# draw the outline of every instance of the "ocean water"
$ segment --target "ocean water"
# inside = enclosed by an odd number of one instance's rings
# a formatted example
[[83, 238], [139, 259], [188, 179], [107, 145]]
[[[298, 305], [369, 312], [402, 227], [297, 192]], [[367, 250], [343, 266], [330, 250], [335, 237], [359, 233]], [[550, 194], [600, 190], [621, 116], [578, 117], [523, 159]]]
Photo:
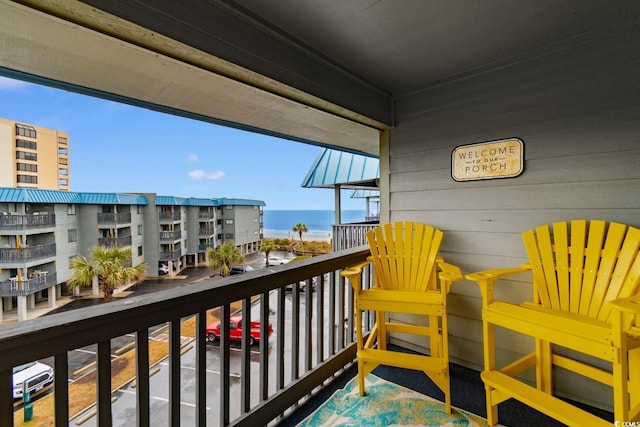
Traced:
[[[303, 233], [303, 240], [329, 240], [331, 237], [332, 226], [335, 222], [335, 215], [333, 210], [264, 210], [264, 236], [268, 238], [288, 238], [299, 239], [298, 233], [292, 231], [293, 227], [299, 223], [303, 223], [308, 227], [308, 232]], [[343, 223], [358, 222], [364, 221], [366, 210], [344, 210], [341, 214]]]

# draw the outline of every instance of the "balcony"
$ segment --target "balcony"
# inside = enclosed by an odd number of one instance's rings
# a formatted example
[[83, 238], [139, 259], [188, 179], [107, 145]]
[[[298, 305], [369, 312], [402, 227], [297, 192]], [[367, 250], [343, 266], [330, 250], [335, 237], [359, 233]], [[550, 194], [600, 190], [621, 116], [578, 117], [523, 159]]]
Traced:
[[200, 228], [198, 234], [200, 238], [206, 238], [211, 237], [215, 235], [215, 230], [212, 226], [211, 228]]
[[97, 218], [98, 224], [126, 224], [131, 223], [131, 213], [98, 213]]
[[[350, 288], [337, 273], [347, 266], [365, 259], [369, 251], [351, 250], [321, 256], [268, 270], [260, 270], [229, 278], [213, 280], [103, 305], [39, 318], [0, 329], [0, 422], [1, 426], [12, 426], [14, 421], [11, 382], [12, 367], [36, 359], [53, 358], [55, 369], [53, 404], [56, 426], [67, 426], [74, 413], [68, 373], [70, 369], [68, 352], [90, 345], [98, 346], [95, 367], [96, 396], [95, 421], [98, 425], [113, 425], [115, 405], [122, 409], [123, 396], [112, 406], [112, 386], [113, 369], [111, 354], [112, 341], [129, 334], [135, 335], [135, 365], [137, 372], [150, 372], [150, 328], [167, 324], [168, 336], [168, 379], [163, 386], [167, 391], [166, 414], [171, 425], [179, 425], [182, 413], [194, 418], [197, 425], [263, 425], [278, 420], [320, 388], [326, 387], [335, 374], [352, 364], [355, 357], [353, 303]], [[245, 319], [259, 320], [263, 326], [262, 335], [266, 337], [266, 324], [272, 322], [275, 332], [269, 340], [261, 340], [257, 348], [258, 355], [250, 354], [247, 334], [239, 350], [241, 366], [231, 368], [231, 347], [228, 329], [223, 327], [219, 347], [220, 359], [212, 365], [207, 362], [207, 355], [212, 349], [205, 339], [206, 315], [212, 309], [223, 325], [227, 325], [232, 310], [238, 310]], [[151, 382], [157, 379], [146, 375], [137, 375], [134, 396], [129, 396], [125, 411], [133, 424], [147, 426], [151, 424]], [[315, 292], [301, 292], [297, 285], [289, 295], [284, 287], [302, 282], [316, 285]], [[194, 324], [194, 337], [186, 343], [181, 329], [188, 321]], [[188, 351], [195, 359], [194, 368], [181, 370], [181, 360]], [[219, 392], [214, 399], [207, 389], [213, 384]], [[181, 382], [191, 382], [194, 386], [181, 389]], [[187, 400], [194, 403], [191, 409], [180, 403]], [[208, 374], [212, 369], [220, 373], [214, 376]]]
[[212, 212], [199, 212], [198, 218], [201, 220], [206, 221], [214, 219], [214, 213]]
[[366, 233], [370, 230], [378, 226], [378, 222], [370, 222], [368, 223], [340, 224], [332, 226], [332, 241], [333, 251], [337, 251], [360, 246], [367, 244], [366, 237]]
[[4, 214], [0, 215], [0, 230], [4, 231], [13, 230], [22, 230], [55, 227], [55, 215], [44, 212], [42, 213], [37, 213], [25, 215], [13, 214]]
[[162, 261], [173, 261], [177, 260], [182, 256], [181, 252], [183, 252], [179, 249], [177, 250], [160, 252], [159, 256], [159, 260]]
[[26, 296], [48, 288], [55, 284], [57, 279], [55, 273], [49, 274], [42, 273], [31, 278], [23, 280], [17, 280], [17, 278], [10, 278], [8, 281], [0, 282], [0, 297]]
[[54, 243], [42, 245], [29, 246], [18, 248], [0, 248], [0, 264], [22, 264], [28, 262], [36, 261], [56, 256], [56, 244]]
[[160, 240], [163, 241], [176, 241], [181, 239], [182, 235], [181, 231], [161, 231], [159, 235]]
[[172, 222], [181, 220], [181, 213], [179, 212], [174, 212], [169, 211], [165, 212], [160, 212], [159, 214], [159, 218], [160, 222]]
[[109, 247], [124, 246], [131, 246], [132, 242], [132, 238], [130, 235], [125, 237], [111, 238], [99, 238], [97, 243], [101, 246]]

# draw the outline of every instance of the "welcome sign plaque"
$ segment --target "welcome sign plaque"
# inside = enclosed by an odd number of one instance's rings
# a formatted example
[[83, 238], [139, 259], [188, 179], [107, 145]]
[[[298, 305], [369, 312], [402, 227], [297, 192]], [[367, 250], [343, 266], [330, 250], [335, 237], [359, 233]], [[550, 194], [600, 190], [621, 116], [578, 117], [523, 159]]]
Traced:
[[457, 147], [452, 154], [452, 176], [455, 181], [462, 181], [488, 179], [516, 177], [522, 173], [523, 169], [523, 158], [524, 146], [522, 140], [515, 138], [503, 140], [494, 141], [461, 146]]

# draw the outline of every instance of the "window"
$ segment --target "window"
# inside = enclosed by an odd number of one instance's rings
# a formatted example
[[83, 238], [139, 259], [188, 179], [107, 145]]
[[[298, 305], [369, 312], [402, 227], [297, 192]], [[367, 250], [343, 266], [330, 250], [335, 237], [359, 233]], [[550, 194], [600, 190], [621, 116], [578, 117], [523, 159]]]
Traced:
[[25, 148], [35, 150], [37, 149], [37, 143], [34, 141], [25, 140], [21, 139], [17, 139], [16, 142], [16, 147], [21, 148]]
[[227, 233], [226, 235], [225, 233], [225, 239], [228, 240], [232, 240], [234, 237], [235, 236], [231, 233]]
[[68, 232], [68, 242], [76, 242], [77, 240], [77, 230], [75, 229], [69, 229]]
[[68, 175], [68, 169], [60, 168], [59, 169], [59, 175]]
[[22, 175], [18, 174], [17, 177], [17, 182], [22, 183], [24, 183], [37, 184], [38, 182], [37, 176], [26, 175]]
[[61, 155], [67, 155], [67, 148], [62, 148], [62, 147], [58, 149], [58, 154]]
[[225, 225], [226, 224], [230, 225], [234, 223], [234, 220], [232, 219], [226, 219], [225, 221]]
[[68, 165], [68, 159], [64, 158], [59, 158], [58, 161], [59, 165]]
[[20, 124], [16, 123], [16, 134], [19, 135], [28, 137], [32, 138], [36, 138], [37, 137], [36, 130], [34, 127], [28, 125]]
[[35, 164], [17, 163], [17, 170], [20, 171], [34, 172], [37, 173], [38, 171], [38, 166]]
[[138, 214], [142, 214], [143, 213], [143, 209], [142, 205], [137, 205], [137, 212]]
[[142, 246], [138, 246], [138, 256], [142, 256], [143, 254], [143, 248]]
[[137, 231], [138, 229], [138, 235], [142, 235], [143, 233], [143, 227], [142, 225], [138, 225]]
[[226, 205], [225, 208], [227, 210], [233, 210], [233, 206], [231, 205]]
[[68, 184], [68, 179], [59, 179], [58, 184], [61, 186], [67, 186]]
[[76, 205], [72, 204], [68, 204], [67, 207], [67, 214], [70, 215], [76, 215]]
[[20, 151], [16, 151], [16, 159], [21, 160], [19, 159], [33, 161], [37, 161], [37, 154], [35, 153]]
[[68, 141], [66, 137], [58, 137], [58, 144], [65, 145], [67, 145]]

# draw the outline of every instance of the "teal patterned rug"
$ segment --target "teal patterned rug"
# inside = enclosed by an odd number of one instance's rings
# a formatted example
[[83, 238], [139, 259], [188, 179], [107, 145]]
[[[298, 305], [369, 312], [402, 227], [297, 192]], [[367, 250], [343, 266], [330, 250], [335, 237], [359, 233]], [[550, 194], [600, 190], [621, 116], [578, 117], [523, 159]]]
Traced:
[[364, 398], [358, 395], [357, 377], [353, 379], [342, 389], [334, 393], [323, 405], [301, 422], [298, 426], [352, 426], [356, 427], [367, 426], [477, 426], [488, 427], [486, 420], [473, 414], [452, 407], [452, 414], [447, 414], [444, 409], [444, 404], [432, 398], [369, 374], [365, 379], [367, 394]]

